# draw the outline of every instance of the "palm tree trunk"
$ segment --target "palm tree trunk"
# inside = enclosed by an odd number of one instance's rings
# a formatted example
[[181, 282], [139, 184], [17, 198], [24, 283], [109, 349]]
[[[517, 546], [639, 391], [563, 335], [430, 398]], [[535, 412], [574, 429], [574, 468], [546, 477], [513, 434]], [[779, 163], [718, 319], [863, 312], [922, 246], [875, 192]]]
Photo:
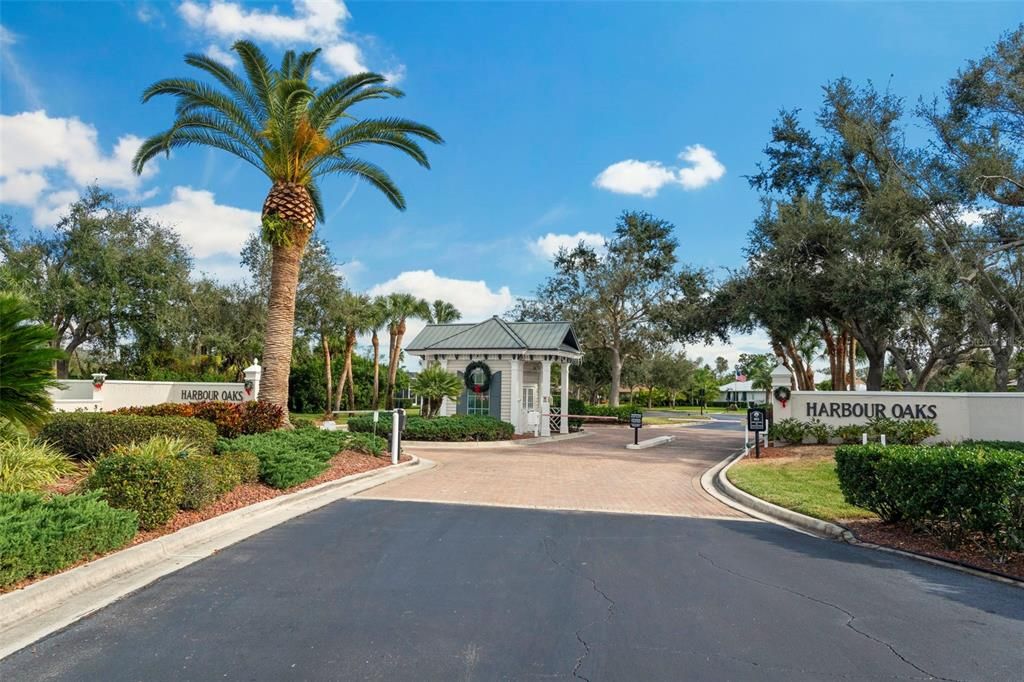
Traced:
[[373, 386], [372, 409], [377, 410], [379, 406], [379, 339], [377, 330], [374, 328], [372, 335], [374, 373]]
[[355, 410], [355, 402], [354, 385], [352, 359], [356, 343], [356, 332], [354, 328], [349, 328], [346, 332], [345, 367], [345, 374], [348, 378], [348, 410]]
[[286, 246], [272, 246], [272, 257], [271, 281], [263, 356], [263, 371], [259, 399], [281, 407], [284, 413], [284, 426], [291, 426], [288, 417], [288, 386], [294, 335], [295, 304], [301, 258], [308, 239], [308, 235], [296, 235], [294, 240]]
[[387, 409], [394, 409], [394, 392], [399, 358], [398, 357], [398, 350], [400, 347], [404, 324], [403, 320], [394, 330], [390, 335], [389, 363], [386, 402]]
[[333, 395], [333, 383], [331, 356], [328, 337], [325, 333], [321, 333], [322, 349], [323, 349], [325, 366], [326, 398], [325, 416], [329, 414], [331, 410], [332, 399]]

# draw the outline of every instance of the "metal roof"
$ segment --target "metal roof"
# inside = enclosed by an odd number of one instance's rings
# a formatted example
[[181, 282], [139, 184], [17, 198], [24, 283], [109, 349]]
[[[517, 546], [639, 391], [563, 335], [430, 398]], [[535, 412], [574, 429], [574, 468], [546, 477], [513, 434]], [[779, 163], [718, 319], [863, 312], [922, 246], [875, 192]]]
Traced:
[[464, 323], [427, 325], [406, 348], [410, 351], [479, 350], [511, 350], [534, 351], [553, 350], [577, 354], [581, 352], [579, 343], [570, 323], [564, 321], [546, 322], [507, 322], [495, 316], [478, 324], [468, 324]]

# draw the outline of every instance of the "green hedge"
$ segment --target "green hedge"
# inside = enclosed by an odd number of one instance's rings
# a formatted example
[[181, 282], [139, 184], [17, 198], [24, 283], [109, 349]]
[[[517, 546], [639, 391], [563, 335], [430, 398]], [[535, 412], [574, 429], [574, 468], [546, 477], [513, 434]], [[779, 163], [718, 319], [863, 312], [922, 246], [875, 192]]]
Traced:
[[100, 413], [60, 413], [54, 415], [40, 432], [38, 440], [48, 442], [72, 457], [94, 459], [118, 446], [144, 442], [154, 436], [165, 436], [184, 439], [189, 442], [197, 453], [212, 454], [217, 438], [216, 426], [204, 421], [187, 417], [157, 417]]
[[[630, 415], [635, 412], [642, 412], [644, 409], [636, 405], [629, 404], [616, 407], [612, 407], [607, 405], [586, 405], [584, 409], [584, 413], [589, 416], [610, 417], [616, 417], [619, 423], [629, 423]], [[605, 421], [607, 424], [607, 420], [594, 420], [597, 421]]]
[[5, 587], [24, 579], [55, 572], [88, 558], [123, 546], [136, 534], [138, 526], [137, 516], [133, 512], [112, 508], [95, 493], [80, 495], [56, 495], [48, 498], [32, 491], [12, 494], [0, 495], [0, 587]]
[[925, 531], [938, 534], [951, 545], [959, 544], [969, 533], [980, 533], [1000, 547], [1017, 550], [1024, 549], [1024, 451], [1003, 449], [975, 443], [955, 446], [842, 446], [836, 449], [837, 471], [842, 491], [850, 503], [870, 509], [888, 521], [903, 520]]
[[[511, 424], [489, 416], [471, 415], [457, 415], [428, 418], [413, 416], [408, 417], [402, 436], [404, 440], [453, 442], [462, 441], [494, 441], [511, 439], [514, 433], [514, 428]], [[352, 417], [348, 421], [349, 431], [353, 433], [371, 433], [373, 429], [372, 415]], [[390, 425], [380, 421], [377, 426], [377, 433], [388, 434]]]
[[344, 450], [352, 450], [380, 456], [385, 449], [386, 441], [369, 435], [323, 430], [312, 428], [298, 428], [291, 431], [274, 431], [218, 441], [217, 451], [223, 455], [241, 451], [253, 453], [260, 461], [259, 477], [264, 483], [277, 488], [287, 488], [297, 485], [317, 476], [327, 468], [329, 460], [336, 454]]

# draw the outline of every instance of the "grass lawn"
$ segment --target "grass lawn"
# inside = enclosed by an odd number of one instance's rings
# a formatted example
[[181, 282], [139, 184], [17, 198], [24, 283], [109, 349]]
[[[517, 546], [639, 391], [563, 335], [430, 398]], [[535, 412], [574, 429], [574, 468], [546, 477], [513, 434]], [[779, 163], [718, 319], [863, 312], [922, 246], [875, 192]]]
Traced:
[[728, 471], [728, 478], [733, 484], [748, 493], [778, 505], [822, 520], [833, 521], [843, 519], [871, 519], [876, 517], [872, 512], [847, 504], [840, 491], [833, 458], [783, 459], [753, 460], [749, 456]]

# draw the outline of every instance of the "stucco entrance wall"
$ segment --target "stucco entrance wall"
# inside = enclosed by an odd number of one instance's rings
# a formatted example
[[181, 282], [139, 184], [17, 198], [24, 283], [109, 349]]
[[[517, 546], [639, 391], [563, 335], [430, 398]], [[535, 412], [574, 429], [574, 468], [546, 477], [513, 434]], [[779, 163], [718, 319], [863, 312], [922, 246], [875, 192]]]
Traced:
[[[773, 420], [793, 418], [803, 421], [815, 419], [832, 426], [859, 425], [876, 416], [897, 419], [928, 419], [936, 422], [941, 434], [930, 441], [991, 440], [1024, 441], [1024, 392], [981, 393], [838, 391], [794, 391], [784, 406], [773, 396]], [[789, 386], [789, 380], [773, 372], [773, 384]]]

